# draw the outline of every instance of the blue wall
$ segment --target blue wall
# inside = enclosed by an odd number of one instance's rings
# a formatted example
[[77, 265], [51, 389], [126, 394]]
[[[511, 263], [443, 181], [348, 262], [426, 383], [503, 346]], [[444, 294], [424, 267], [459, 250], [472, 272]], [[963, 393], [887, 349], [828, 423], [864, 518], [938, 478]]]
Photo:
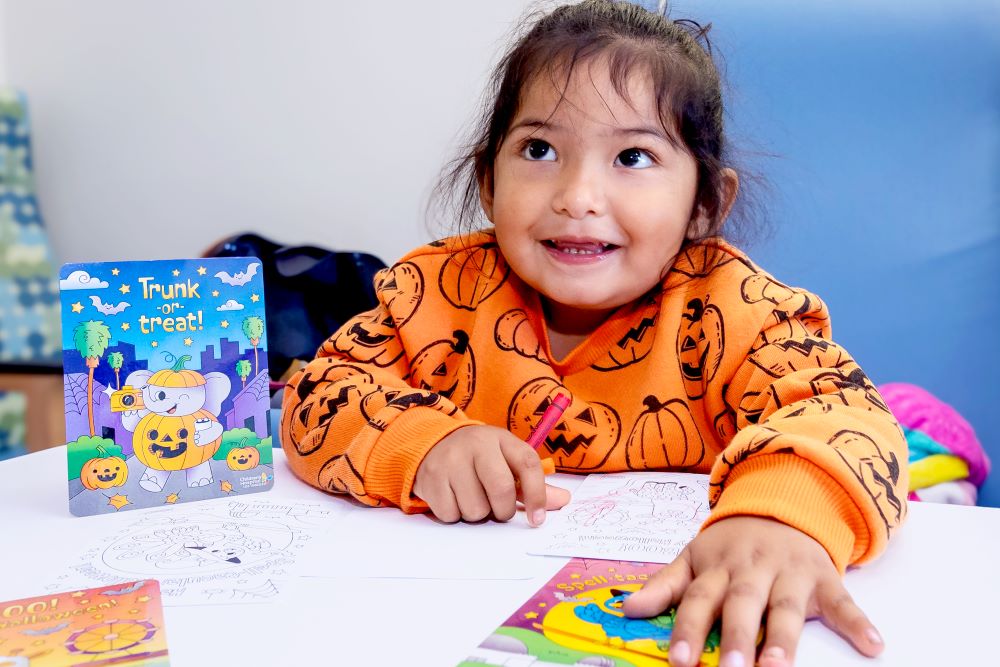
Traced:
[[[996, 465], [1000, 469], [1000, 169], [1000, 3], [990, 0], [958, 0], [932, 5], [927, 2], [788, 2], [748, 3], [743, 0], [674, 3], [673, 16], [714, 22], [712, 37], [726, 69], [731, 134], [746, 163], [770, 182], [760, 217], [773, 232], [748, 246], [752, 256], [781, 280], [818, 292], [832, 309], [834, 337], [852, 352], [876, 384], [899, 380], [920, 385], [952, 405], [970, 421]], [[997, 469], [982, 488], [981, 503], [1000, 507], [1000, 473]]]

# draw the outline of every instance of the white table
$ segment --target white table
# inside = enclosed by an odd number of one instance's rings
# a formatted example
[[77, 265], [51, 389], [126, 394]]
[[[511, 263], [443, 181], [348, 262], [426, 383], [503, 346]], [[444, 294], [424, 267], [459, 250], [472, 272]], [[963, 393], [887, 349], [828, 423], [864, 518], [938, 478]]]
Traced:
[[[448, 667], [457, 663], [553, 574], [561, 561], [540, 558], [536, 577], [523, 580], [467, 580], [362, 578], [340, 571], [334, 577], [301, 579], [274, 604], [166, 608], [165, 613], [171, 663], [180, 667], [208, 665], [395, 665]], [[880, 660], [872, 662], [857, 655], [845, 642], [817, 623], [808, 623], [800, 644], [798, 664], [814, 667], [856, 665], [935, 665], [991, 664], [991, 642], [997, 631], [993, 599], [1000, 591], [1000, 510], [912, 503], [910, 517], [879, 562], [847, 574], [847, 587], [883, 633], [888, 647]], [[109, 522], [136, 519], [138, 512], [78, 519], [67, 512], [65, 448], [56, 448], [0, 463], [0, 534], [3, 540], [0, 601], [39, 594], [74, 553], [82, 551]], [[358, 509], [354, 520], [334, 527], [349, 545], [398, 524], [398, 511]], [[310, 498], [332, 503], [347, 502], [312, 489], [293, 477], [280, 450], [275, 452], [275, 498]], [[397, 551], [401, 559], [421, 548], [412, 538]], [[475, 554], [476, 544], [468, 544], [470, 557]], [[526, 531], [511, 530], [513, 537]]]

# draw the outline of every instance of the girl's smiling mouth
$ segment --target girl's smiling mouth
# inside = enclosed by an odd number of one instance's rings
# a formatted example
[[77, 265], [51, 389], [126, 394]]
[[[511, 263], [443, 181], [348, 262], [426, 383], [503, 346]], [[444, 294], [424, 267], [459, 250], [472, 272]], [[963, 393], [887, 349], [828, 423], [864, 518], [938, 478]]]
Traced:
[[603, 261], [621, 246], [594, 239], [578, 238], [555, 238], [541, 241], [551, 256], [555, 257], [558, 261], [576, 264]]

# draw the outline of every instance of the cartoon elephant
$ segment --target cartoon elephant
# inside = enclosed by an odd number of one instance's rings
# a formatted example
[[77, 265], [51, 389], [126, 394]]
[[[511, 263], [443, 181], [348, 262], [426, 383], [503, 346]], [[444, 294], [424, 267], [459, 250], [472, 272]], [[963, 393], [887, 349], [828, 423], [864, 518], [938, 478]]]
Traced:
[[190, 356], [184, 354], [171, 369], [152, 372], [145, 370], [133, 371], [126, 380], [126, 384], [136, 388], [141, 394], [141, 408], [122, 412], [122, 426], [133, 433], [133, 449], [138, 460], [146, 466], [139, 483], [142, 488], [152, 492], [162, 492], [171, 472], [185, 470], [188, 487], [200, 487], [214, 482], [210, 463], [221, 444], [224, 428], [218, 419], [222, 403], [229, 394], [232, 384], [226, 374], [215, 372], [204, 374], [182, 368]]

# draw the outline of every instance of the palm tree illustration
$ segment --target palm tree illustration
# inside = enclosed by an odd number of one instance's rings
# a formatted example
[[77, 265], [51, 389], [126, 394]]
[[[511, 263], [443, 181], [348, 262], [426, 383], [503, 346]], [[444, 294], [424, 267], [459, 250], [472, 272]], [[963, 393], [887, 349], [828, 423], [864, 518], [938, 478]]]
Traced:
[[256, 376], [259, 371], [258, 360], [257, 346], [264, 331], [264, 324], [262, 319], [257, 316], [251, 316], [244, 319], [242, 323], [242, 329], [244, 333], [249, 340], [254, 349], [254, 375]]
[[95, 435], [93, 403], [93, 386], [94, 372], [110, 341], [111, 336], [109, 328], [101, 321], [91, 321], [80, 322], [74, 330], [73, 336], [74, 345], [85, 361], [88, 371], [87, 400], [89, 429], [91, 438]]
[[237, 374], [240, 378], [244, 387], [247, 379], [251, 372], [251, 365], [249, 361], [240, 359], [236, 363], [235, 369]]
[[119, 352], [114, 352], [108, 355], [108, 363], [115, 373], [116, 381], [116, 390], [121, 390], [119, 373], [124, 361], [123, 354]]

